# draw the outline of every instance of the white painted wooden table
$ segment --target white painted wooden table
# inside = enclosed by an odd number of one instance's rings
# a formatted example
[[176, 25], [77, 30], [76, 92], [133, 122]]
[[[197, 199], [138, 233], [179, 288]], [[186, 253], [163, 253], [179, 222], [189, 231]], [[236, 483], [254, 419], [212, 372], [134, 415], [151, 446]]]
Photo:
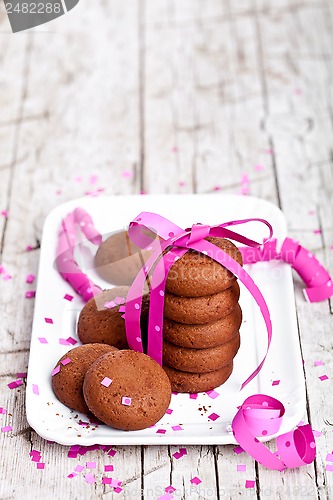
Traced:
[[[103, 188], [107, 194], [132, 193], [203, 193], [247, 191], [278, 204], [286, 214], [290, 234], [314, 252], [333, 273], [333, 167], [333, 4], [328, 0], [204, 0], [95, 0], [91, 2], [82, 0], [69, 14], [37, 29], [12, 35], [2, 2], [0, 10], [0, 208], [9, 214], [0, 216], [1, 260], [5, 270], [0, 277], [0, 405], [9, 413], [0, 415], [1, 426], [12, 425], [12, 432], [0, 433], [1, 460], [0, 499], [158, 498], [171, 483], [175, 489], [174, 498], [209, 499], [245, 496], [281, 498], [333, 498], [333, 472], [326, 469], [326, 455], [333, 450], [332, 353], [332, 308], [329, 302], [311, 305], [304, 302], [300, 280], [295, 276], [296, 303], [307, 390], [307, 417], [315, 430], [319, 430], [317, 459], [312, 465], [283, 473], [266, 470], [244, 454], [236, 455], [231, 446], [188, 446], [188, 455], [177, 461], [172, 456], [178, 447], [119, 447], [112, 461], [118, 478], [123, 480], [123, 491], [115, 494], [110, 486], [102, 484], [103, 464], [111, 461], [103, 452], [89, 452], [80, 462], [97, 461], [96, 484], [88, 485], [81, 474], [73, 479], [66, 478], [78, 461], [67, 458], [67, 448], [45, 442], [26, 424], [24, 386], [9, 391], [7, 384], [27, 367], [34, 300], [25, 298], [27, 274], [37, 272], [41, 231], [46, 214], [57, 204]], [[33, 448], [41, 452], [45, 470], [38, 470], [28, 455]], [[202, 478], [199, 487], [189, 483], [194, 474]], [[245, 480], [255, 480], [255, 489], [245, 489]], [[247, 464], [247, 472], [236, 472], [237, 463]], [[314, 367], [314, 360], [323, 360], [324, 366]], [[248, 186], [241, 183], [245, 173], [249, 178]], [[318, 377], [326, 373], [330, 379], [323, 382]]]

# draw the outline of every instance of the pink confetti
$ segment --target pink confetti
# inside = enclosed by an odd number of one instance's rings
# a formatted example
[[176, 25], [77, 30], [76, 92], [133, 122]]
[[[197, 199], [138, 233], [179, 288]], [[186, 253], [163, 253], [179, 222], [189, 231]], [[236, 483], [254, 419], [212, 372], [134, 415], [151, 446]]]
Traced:
[[7, 384], [7, 385], [11, 390], [16, 388], [22, 385], [23, 385], [23, 381], [21, 380], [15, 380]]
[[60, 338], [59, 339], [59, 344], [62, 345], [68, 346], [71, 344], [66, 340], [68, 339]]
[[313, 233], [316, 234], [321, 234], [322, 232], [322, 230], [320, 229], [317, 229], [313, 230]]
[[202, 483], [202, 480], [201, 480], [196, 476], [194, 477], [189, 481], [193, 484], [200, 485], [198, 484]]
[[181, 458], [185, 455], [187, 455], [187, 449], [185, 448], [180, 448], [178, 452], [176, 452], [172, 455], [176, 460], [177, 458], [177, 460]]
[[116, 487], [116, 489], [115, 487], [113, 491], [117, 493], [119, 493], [123, 490], [122, 489], [121, 487]]
[[1, 210], [1, 212], [0, 212], [3, 217], [7, 218], [8, 216], [8, 211], [4, 209], [5, 210]]
[[275, 380], [272, 382], [272, 386], [276, 386], [280, 384], [280, 380]]
[[58, 365], [53, 369], [52, 373], [52, 377], [53, 376], [60, 372], [60, 365]]
[[170, 485], [166, 487], [165, 490], [166, 493], [172, 493], [177, 490], [175, 489], [177, 488], [175, 488], [171, 485]]
[[94, 174], [95, 175], [91, 175], [89, 179], [90, 184], [94, 185], [94, 183], [95, 185], [98, 179], [98, 176]]
[[209, 415], [208, 418], [209, 419], [213, 421], [216, 421], [219, 417], [220, 419], [220, 415], [216, 414], [217, 413], [213, 413]]
[[48, 342], [46, 338], [44, 337], [39, 337], [38, 339], [41, 344], [48, 344]]
[[115, 296], [114, 302], [118, 305], [124, 304], [126, 301], [124, 297], [117, 296], [116, 298]]
[[16, 374], [17, 378], [27, 378], [27, 372], [19, 372]]
[[27, 299], [31, 298], [35, 298], [36, 294], [36, 291], [30, 290], [31, 291], [26, 291], [25, 296]]
[[222, 189], [221, 186], [217, 185], [213, 187], [213, 190], [216, 191], [220, 191]]
[[108, 301], [110, 302], [105, 302], [104, 307], [108, 309], [112, 309], [112, 308], [116, 307], [116, 303], [113, 301]]
[[220, 395], [217, 391], [213, 390], [209, 391], [206, 392], [206, 393], [211, 399], [215, 399]]
[[328, 380], [329, 378], [326, 374], [325, 375], [319, 376], [319, 379], [322, 381]]
[[173, 412], [174, 411], [170, 408], [169, 407], [166, 411], [166, 414], [172, 414]]
[[131, 178], [133, 177], [133, 173], [130, 171], [124, 170], [121, 174], [122, 177], [125, 178]]
[[333, 471], [333, 465], [329, 464], [326, 464], [326, 470], [329, 471]]
[[75, 467], [74, 471], [75, 469], [75, 472], [81, 472], [83, 471], [85, 467], [79, 464]]
[[173, 426], [171, 427], [173, 431], [180, 431], [184, 429], [179, 425], [175, 425], [177, 426]]
[[166, 432], [166, 429], [159, 429], [155, 432], [159, 434], [163, 434], [163, 436]]
[[108, 453], [108, 456], [114, 457], [116, 454], [117, 453], [116, 450], [111, 449]]
[[264, 170], [264, 166], [259, 164], [255, 165], [255, 170], [259, 172], [260, 171]]
[[114, 466], [112, 465], [104, 465], [104, 471], [106, 472], [110, 472], [114, 471]]
[[73, 345], [77, 344], [77, 339], [76, 341], [73, 337], [69, 337], [65, 340], [71, 345]]
[[53, 319], [52, 318], [48, 318], [46, 317], [44, 318], [46, 323], [49, 324], [53, 324]]
[[112, 480], [112, 478], [104, 477], [102, 479], [102, 484], [111, 484]]
[[125, 313], [126, 309], [125, 305], [121, 305], [119, 308], [119, 312], [121, 313]]
[[65, 359], [61, 361], [61, 363], [64, 367], [65, 366], [73, 361], [69, 358], [65, 358]]
[[72, 296], [73, 295], [65, 294], [63, 298], [66, 300], [71, 302], [72, 301], [74, 297]]
[[29, 245], [26, 246], [26, 251], [31, 251], [35, 248], [33, 246]]
[[3, 275], [3, 279], [4, 281], [8, 281], [8, 280], [12, 279], [12, 276], [9, 274], [7, 273]]
[[26, 283], [31, 284], [35, 281], [35, 277], [36, 278], [34, 274], [30, 274], [28, 275], [27, 275], [26, 279]]
[[190, 395], [189, 393], [189, 398], [192, 399], [196, 400], [198, 396], [198, 394], [196, 393], [191, 393]]
[[244, 464], [237, 464], [237, 472], [245, 472], [246, 470], [246, 465]]
[[130, 397], [124, 396], [121, 401], [122, 405], [129, 406], [131, 405], [132, 401], [132, 399]]
[[171, 149], [171, 150], [173, 153], [177, 153], [179, 150], [177, 146], [173, 146]]
[[6, 425], [8, 426], [5, 426], [1, 428], [1, 432], [5, 433], [8, 432], [12, 431], [12, 427], [10, 425]]
[[314, 366], [323, 366], [324, 364], [325, 363], [321, 360], [316, 360], [318, 361], [314, 361]]
[[90, 473], [89, 474], [85, 474], [85, 479], [86, 483], [91, 484], [95, 483], [96, 482], [94, 474]]
[[6, 414], [7, 412], [7, 410], [5, 408], [1, 407], [0, 408], [0, 414]]
[[326, 460], [326, 461], [330, 461], [333, 462], [333, 453], [329, 453], [328, 455], [327, 453]]
[[313, 433], [315, 437], [320, 437], [322, 435], [321, 431], [320, 431], [313, 429]]
[[244, 449], [242, 447], [238, 446], [237, 446], [232, 450], [237, 454], [239, 454], [244, 453]]
[[39, 469], [45, 469], [45, 463], [40, 462], [36, 464], [38, 470]]
[[86, 462], [86, 468], [95, 469], [96, 467], [96, 462], [89, 461], [91, 462]]
[[246, 480], [245, 484], [245, 488], [254, 488], [255, 484], [255, 481], [253, 480]]
[[39, 388], [37, 384], [32, 384], [32, 390], [35, 395], [39, 395]]
[[67, 477], [71, 479], [77, 476], [78, 475], [74, 472], [75, 473], [70, 473]]
[[112, 378], [111, 380], [109, 377], [103, 377], [105, 378], [101, 381], [101, 385], [106, 386], [104, 387], [109, 387], [112, 382]]

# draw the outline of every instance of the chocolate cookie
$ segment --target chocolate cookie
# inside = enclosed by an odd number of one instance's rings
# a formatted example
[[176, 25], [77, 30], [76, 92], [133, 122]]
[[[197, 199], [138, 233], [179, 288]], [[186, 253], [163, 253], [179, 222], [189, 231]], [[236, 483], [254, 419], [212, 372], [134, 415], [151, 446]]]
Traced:
[[[133, 243], [130, 238], [127, 231], [121, 231], [110, 236], [101, 244], [96, 253], [94, 262], [96, 271], [102, 278], [111, 283], [117, 285], [131, 285], [142, 266], [149, 256], [150, 252], [142, 250]], [[153, 238], [155, 233], [150, 232]]]
[[52, 388], [57, 398], [68, 407], [77, 411], [84, 413], [88, 413], [88, 408], [83, 395], [83, 383], [85, 374], [88, 368], [101, 356], [112, 351], [118, 351], [113, 347], [108, 345], [98, 344], [86, 344], [86, 345], [75, 347], [60, 358], [53, 372], [57, 372], [52, 375]]
[[[209, 252], [207, 255], [191, 250], [174, 263], [168, 275], [166, 283], [166, 291], [179, 296], [190, 297], [199, 297], [218, 293], [232, 286], [236, 279], [234, 275], [223, 266], [209, 257]], [[205, 239], [215, 245], [235, 259], [242, 266], [242, 257], [240, 252], [236, 246], [230, 241], [223, 238], [209, 237]]]
[[[119, 310], [121, 303], [124, 303], [128, 292], [129, 287], [116, 287], [109, 290], [105, 290], [98, 295], [87, 302], [81, 311], [78, 322], [77, 331], [79, 338], [83, 344], [90, 343], [102, 343], [112, 345], [120, 349], [124, 349], [128, 347], [125, 330], [125, 323], [122, 314]], [[147, 328], [149, 299], [148, 295], [144, 295], [142, 305], [141, 325], [143, 333], [143, 339]]]
[[219, 320], [223, 318], [229, 314], [238, 302], [240, 291], [237, 281], [233, 286], [219, 293], [200, 297], [181, 297], [168, 293], [165, 294], [165, 299], [164, 316], [169, 319], [180, 323], [189, 324], [202, 324]]
[[128, 430], [138, 430], [146, 428], [156, 423], [165, 413], [170, 403], [171, 397], [171, 387], [169, 379], [162, 367], [155, 361], [145, 354], [129, 350], [108, 353], [96, 361], [86, 373], [83, 390], [86, 402], [92, 413], [103, 422], [117, 429]]
[[205, 373], [220, 369], [231, 362], [236, 355], [240, 346], [240, 336], [238, 332], [230, 341], [223, 344], [222, 345], [204, 349], [196, 349], [180, 347], [166, 341], [163, 342], [163, 360], [164, 364], [181, 371], [196, 373]]
[[207, 392], [225, 383], [232, 373], [233, 367], [233, 361], [221, 368], [221, 369], [206, 373], [194, 373], [177, 370], [166, 365], [162, 366], [170, 379], [172, 391], [183, 393], [190, 393]]
[[199, 349], [217, 346], [229, 341], [240, 328], [242, 320], [242, 311], [238, 303], [228, 315], [221, 319], [216, 321], [200, 325], [180, 323], [164, 318], [163, 333], [164, 339], [176, 345], [183, 347]]

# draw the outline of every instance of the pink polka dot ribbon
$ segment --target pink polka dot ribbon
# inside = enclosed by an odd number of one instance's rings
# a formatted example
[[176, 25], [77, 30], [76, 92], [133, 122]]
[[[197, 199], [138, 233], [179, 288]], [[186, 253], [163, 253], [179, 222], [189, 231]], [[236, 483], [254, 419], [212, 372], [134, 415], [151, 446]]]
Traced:
[[239, 445], [257, 461], [264, 466], [270, 469], [282, 471], [287, 468], [293, 468], [312, 463], [316, 454], [316, 445], [312, 429], [308, 424], [300, 426], [293, 430], [277, 437], [277, 452], [270, 451], [258, 438], [276, 434], [280, 429], [285, 409], [282, 403], [274, 398], [261, 394], [257, 394], [247, 398], [238, 410], [232, 422], [232, 427], [235, 438]]
[[[267, 351], [263, 359], [255, 370], [242, 384], [242, 388], [250, 382], [260, 371], [267, 355], [272, 335], [272, 326], [268, 307], [261, 292], [248, 273], [229, 255], [213, 244], [205, 240], [206, 236], [224, 237], [255, 248], [259, 247], [260, 243], [245, 237], [229, 229], [227, 227], [254, 222], [261, 222], [269, 228], [269, 239], [272, 235], [272, 227], [268, 222], [262, 219], [247, 219], [228, 222], [214, 226], [195, 224], [190, 228], [184, 230], [158, 214], [143, 212], [129, 225], [129, 236], [137, 246], [151, 250], [151, 255], [139, 272], [129, 290], [126, 301], [125, 320], [127, 340], [130, 348], [143, 353], [140, 323], [140, 317], [144, 287], [148, 273], [152, 270], [148, 327], [148, 337], [147, 354], [162, 365], [162, 358], [164, 298], [165, 285], [168, 273], [175, 261], [191, 249], [206, 254], [232, 272], [245, 286], [253, 296], [260, 309], [267, 329], [268, 341]], [[154, 240], [144, 232], [151, 229], [157, 236]]]
[[316, 258], [313, 254], [300, 245], [296, 240], [289, 238], [285, 238], [280, 251], [277, 251], [277, 240], [275, 239], [265, 242], [261, 248], [254, 248], [244, 247], [240, 248], [243, 258], [244, 263], [248, 264], [260, 261], [268, 261], [274, 259], [280, 259], [289, 264], [294, 268], [305, 283], [307, 288], [303, 290], [306, 299], [310, 302], [318, 302], [328, 299], [333, 296], [333, 283], [331, 277], [327, 271]]
[[76, 227], [80, 229], [89, 241], [97, 245], [102, 242], [102, 237], [95, 228], [92, 220], [89, 214], [83, 208], [76, 208], [73, 212], [67, 215], [62, 221], [58, 236], [58, 240], [55, 263], [58, 270], [61, 275], [83, 299], [84, 301], [88, 301], [93, 296], [101, 292], [101, 288], [90, 281], [87, 275], [82, 272], [75, 259], [74, 251], [76, 240]]

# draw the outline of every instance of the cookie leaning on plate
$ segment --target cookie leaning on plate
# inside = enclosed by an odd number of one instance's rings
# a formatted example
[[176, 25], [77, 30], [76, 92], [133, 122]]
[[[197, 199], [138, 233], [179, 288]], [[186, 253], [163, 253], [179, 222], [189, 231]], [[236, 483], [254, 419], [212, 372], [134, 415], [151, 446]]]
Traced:
[[[128, 348], [123, 315], [119, 310], [121, 303], [124, 304], [129, 288], [124, 286], [122, 287], [115, 287], [109, 290], [105, 290], [98, 295], [90, 299], [85, 305], [81, 311], [78, 322], [77, 331], [79, 339], [83, 344], [90, 343], [102, 343], [112, 345], [120, 349], [124, 349]], [[141, 326], [144, 338], [147, 327], [149, 300], [148, 295], [144, 295], [142, 303]], [[116, 299], [119, 304], [114, 303]]]
[[101, 356], [109, 352], [118, 351], [113, 347], [108, 345], [98, 344], [86, 344], [72, 349], [60, 358], [55, 367], [56, 372], [52, 377], [52, 388], [57, 398], [68, 407], [77, 411], [84, 413], [88, 413], [88, 408], [83, 395], [83, 383], [85, 374], [88, 368]]
[[90, 367], [85, 376], [83, 390], [86, 402], [91, 412], [101, 421], [114, 428], [124, 430], [139, 430], [149, 427], [162, 418], [168, 408], [171, 398], [171, 387], [169, 379], [162, 367], [155, 361], [145, 354], [130, 350], [122, 350], [108, 353], [100, 358]]

